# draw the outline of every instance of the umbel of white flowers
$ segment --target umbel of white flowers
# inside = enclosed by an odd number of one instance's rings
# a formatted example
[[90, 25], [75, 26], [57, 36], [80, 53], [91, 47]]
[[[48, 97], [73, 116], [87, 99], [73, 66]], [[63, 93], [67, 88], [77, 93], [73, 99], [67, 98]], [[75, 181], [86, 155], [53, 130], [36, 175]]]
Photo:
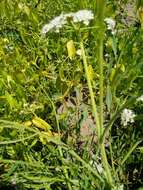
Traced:
[[79, 10], [78, 12], [65, 14], [61, 14], [61, 15], [56, 17], [47, 24], [42, 28], [42, 34], [45, 34], [51, 30], [54, 30], [55, 32], [59, 32], [60, 27], [61, 28], [68, 23], [68, 18], [73, 19], [71, 20], [75, 23], [82, 22], [86, 25], [88, 25], [91, 20], [94, 19], [94, 15], [92, 11], [90, 10]]
[[114, 21], [112, 18], [105, 18], [104, 21], [105, 21], [107, 25], [107, 29], [110, 30], [113, 35], [116, 33], [115, 27], [116, 25], [115, 19]]
[[134, 112], [132, 110], [128, 109], [125, 108], [121, 114], [121, 124], [122, 122], [123, 126], [127, 126], [129, 122], [130, 123], [133, 123], [134, 121], [135, 116], [136, 116]]

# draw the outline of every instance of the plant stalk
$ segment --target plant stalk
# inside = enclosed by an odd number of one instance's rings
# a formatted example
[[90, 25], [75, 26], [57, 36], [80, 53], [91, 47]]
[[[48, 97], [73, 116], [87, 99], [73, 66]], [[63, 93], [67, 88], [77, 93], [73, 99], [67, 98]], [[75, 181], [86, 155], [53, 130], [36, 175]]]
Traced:
[[[104, 60], [103, 55], [104, 37], [105, 33], [104, 26], [104, 16], [106, 4], [106, 0], [96, 0], [97, 12], [97, 23], [99, 26], [98, 45], [99, 43], [98, 54], [99, 72], [99, 84], [100, 82], [99, 89], [100, 95], [99, 99], [100, 115], [100, 124], [101, 136], [103, 132], [104, 116], [104, 104], [103, 100], [104, 96], [104, 77], [103, 70]], [[107, 178], [109, 185], [112, 186], [112, 177], [108, 162], [105, 149], [105, 142], [104, 139], [101, 143], [101, 148], [102, 162], [105, 169], [106, 170]]]
[[[81, 41], [81, 48], [83, 60], [84, 67], [87, 80], [89, 90], [91, 101], [93, 113], [96, 121], [96, 128], [97, 130], [98, 144], [102, 134], [101, 133], [101, 127], [99, 117], [97, 110], [96, 102], [95, 102], [93, 90], [90, 78], [90, 74], [88, 70], [87, 59], [86, 57], [83, 43]], [[106, 154], [105, 149], [105, 145], [104, 141], [100, 144], [99, 145], [101, 149], [102, 161], [102, 163], [105, 169], [107, 176], [108, 183], [109, 183], [111, 187], [112, 185], [112, 178], [108, 163]]]
[[93, 113], [96, 121], [96, 125], [97, 131], [96, 129], [97, 133], [98, 141], [99, 141], [101, 135], [100, 130], [101, 132], [100, 126], [99, 115], [98, 117], [97, 107], [95, 102], [94, 95], [91, 82], [90, 78], [90, 74], [88, 70], [87, 59], [86, 57], [83, 43], [81, 42], [80, 46], [81, 48], [82, 55], [84, 67], [85, 72], [87, 80], [89, 90], [91, 101]]
[[[96, 0], [97, 12], [97, 23], [99, 26], [98, 45], [99, 43], [98, 54], [99, 72], [99, 92], [100, 94], [99, 101], [100, 125], [100, 132], [101, 136], [103, 132], [104, 116], [104, 104], [103, 100], [104, 96], [104, 76], [103, 72], [104, 60], [103, 55], [104, 37], [105, 33], [104, 24], [104, 16], [106, 4], [106, 0]], [[111, 187], [112, 185], [112, 177], [107, 158], [105, 147], [105, 141], [103, 140], [101, 144], [101, 151], [102, 159], [102, 163], [105, 169], [107, 176], [108, 183]]]
[[[90, 74], [88, 70], [87, 59], [85, 54], [84, 47], [83, 43], [81, 41], [81, 47], [83, 62], [87, 80], [89, 90], [90, 94], [93, 112], [96, 122], [97, 133], [98, 139], [98, 144], [103, 132], [104, 114], [104, 110], [103, 112], [104, 107], [104, 103], [103, 101], [104, 95], [103, 80], [104, 82], [103, 67], [104, 61], [103, 54], [104, 36], [104, 13], [106, 2], [105, 0], [98, 0], [96, 1], [97, 11], [97, 23], [99, 26], [98, 45], [99, 43], [98, 54], [99, 72], [100, 77], [99, 78], [99, 84], [100, 82], [99, 89], [100, 96], [99, 99], [99, 114], [98, 116], [97, 108], [94, 97], [94, 95], [90, 78]], [[102, 162], [104, 168], [106, 172], [107, 177], [107, 181], [110, 186], [112, 186], [112, 177], [107, 158], [105, 148], [105, 143], [104, 139], [101, 144], [99, 144], [101, 150]]]

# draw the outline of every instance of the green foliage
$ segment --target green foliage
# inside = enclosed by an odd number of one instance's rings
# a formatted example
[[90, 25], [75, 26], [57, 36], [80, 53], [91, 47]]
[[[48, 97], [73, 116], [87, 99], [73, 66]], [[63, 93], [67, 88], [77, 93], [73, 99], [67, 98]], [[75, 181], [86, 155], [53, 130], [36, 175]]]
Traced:
[[[80, 49], [80, 42], [83, 40], [84, 44], [90, 77], [97, 106], [99, 102], [99, 58], [97, 53], [99, 45], [99, 23], [96, 23], [96, 18], [87, 26], [80, 24], [75, 25], [71, 23], [60, 30], [60, 33], [49, 32], [45, 37], [40, 33], [43, 26], [56, 16], [65, 13], [73, 12], [83, 9], [92, 9], [97, 16], [97, 9], [95, 1], [63, 0], [65, 1], [53, 0], [35, 0], [31, 1], [27, 0], [0, 0], [0, 65], [0, 189], [6, 189], [10, 188], [23, 190], [28, 189], [44, 190], [63, 189], [89, 190], [100, 189], [109, 189], [105, 171], [102, 167], [102, 173], [97, 166], [101, 163], [97, 138], [94, 129], [96, 125], [93, 118], [87, 81], [83, 65], [81, 56], [76, 54], [71, 59], [68, 57], [67, 42], [73, 40], [76, 50]], [[138, 102], [137, 98], [143, 95], [143, 55], [142, 51], [143, 45], [143, 35], [141, 19], [135, 14], [132, 21], [123, 9], [128, 5], [128, 1], [107, 1], [105, 12], [105, 16], [116, 18], [116, 32], [113, 36], [104, 23], [103, 30], [105, 30], [104, 41], [104, 61], [103, 65], [104, 83], [104, 122], [105, 130], [102, 132], [106, 135], [105, 143], [107, 156], [114, 182], [115, 189], [121, 189], [122, 185], [127, 189], [142, 189], [143, 183], [142, 177], [143, 169], [143, 161], [142, 156], [143, 152], [142, 139], [143, 131], [142, 124], [143, 102]], [[121, 113], [124, 108], [130, 108], [136, 113], [135, 122], [127, 126], [123, 126], [120, 119]], [[141, 5], [141, 1], [137, 1], [137, 10]], [[98, 105], [97, 111], [101, 109]]]

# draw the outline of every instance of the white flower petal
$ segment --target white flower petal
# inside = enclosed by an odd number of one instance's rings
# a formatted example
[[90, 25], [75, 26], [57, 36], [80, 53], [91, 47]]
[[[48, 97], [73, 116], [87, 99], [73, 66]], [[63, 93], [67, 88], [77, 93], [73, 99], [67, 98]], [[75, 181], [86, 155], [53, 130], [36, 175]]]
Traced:
[[124, 109], [121, 115], [121, 121], [123, 125], [123, 126], [127, 126], [128, 123], [133, 123], [134, 121], [135, 116], [136, 116], [132, 110], [128, 109]]

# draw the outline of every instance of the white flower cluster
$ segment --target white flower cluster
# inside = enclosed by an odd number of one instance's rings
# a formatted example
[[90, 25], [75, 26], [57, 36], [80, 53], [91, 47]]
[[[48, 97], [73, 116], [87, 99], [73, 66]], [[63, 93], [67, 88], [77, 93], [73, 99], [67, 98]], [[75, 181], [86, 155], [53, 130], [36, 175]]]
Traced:
[[107, 29], [110, 30], [113, 35], [116, 33], [115, 27], [116, 25], [115, 19], [114, 21], [112, 18], [105, 18], [104, 21], [105, 21], [107, 25]]
[[71, 18], [74, 23], [81, 22], [82, 22], [86, 25], [88, 25], [90, 21], [90, 20], [94, 19], [94, 15], [92, 11], [90, 10], [81, 10], [79, 11], [74, 13], [62, 14], [61, 15], [56, 17], [47, 24], [42, 28], [42, 34], [45, 34], [51, 30], [55, 30], [55, 32], [59, 32], [59, 29], [63, 27], [68, 22], [68, 18]]
[[73, 22], [77, 23], [78, 22], [82, 22], [86, 25], [89, 25], [90, 20], [94, 19], [94, 15], [91, 10], [81, 10], [75, 13], [73, 13]]
[[142, 101], [143, 103], [143, 95], [141, 95], [141, 96], [137, 98], [137, 102], [140, 101]]
[[128, 109], [124, 109], [121, 115], [121, 121], [123, 125], [123, 126], [127, 126], [128, 123], [133, 123], [134, 121], [135, 116], [136, 116], [132, 110]]

